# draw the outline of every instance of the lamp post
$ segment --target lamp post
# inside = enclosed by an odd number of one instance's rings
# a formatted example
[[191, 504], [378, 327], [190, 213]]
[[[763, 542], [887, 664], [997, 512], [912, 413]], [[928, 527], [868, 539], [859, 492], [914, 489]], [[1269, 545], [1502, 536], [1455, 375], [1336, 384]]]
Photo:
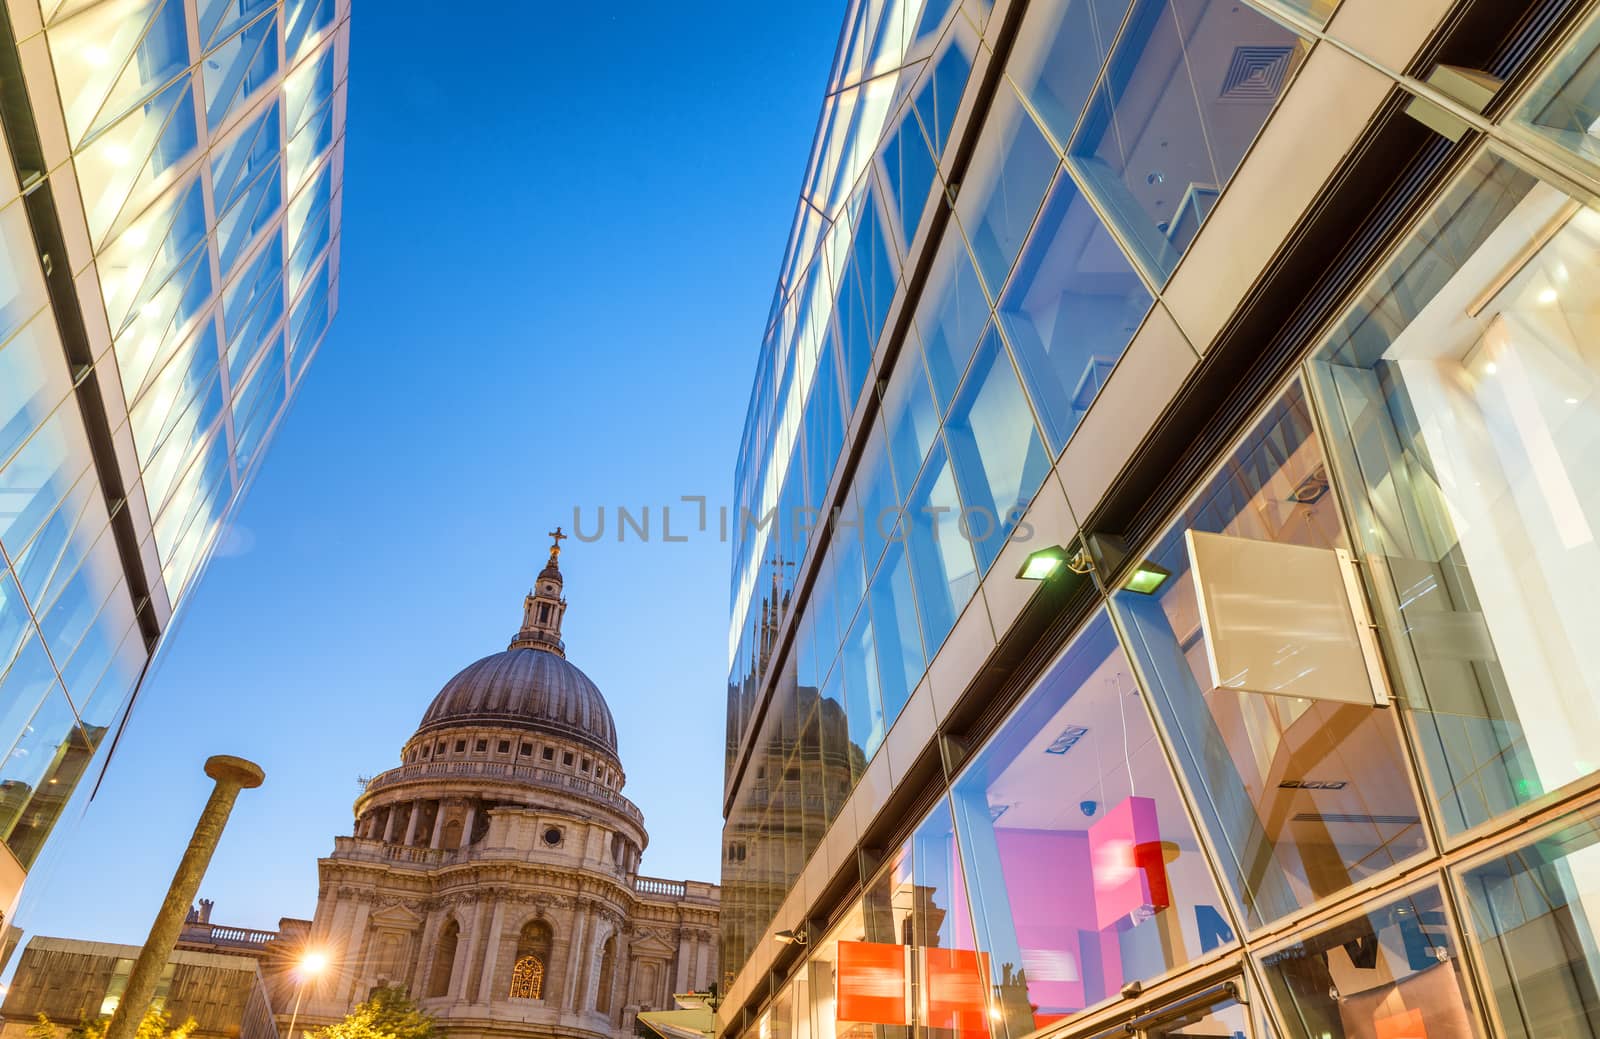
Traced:
[[311, 951], [303, 954], [295, 969], [299, 981], [296, 991], [296, 997], [285, 1039], [293, 1039], [295, 1026], [307, 982], [321, 974], [328, 964], [328, 958], [324, 952]]

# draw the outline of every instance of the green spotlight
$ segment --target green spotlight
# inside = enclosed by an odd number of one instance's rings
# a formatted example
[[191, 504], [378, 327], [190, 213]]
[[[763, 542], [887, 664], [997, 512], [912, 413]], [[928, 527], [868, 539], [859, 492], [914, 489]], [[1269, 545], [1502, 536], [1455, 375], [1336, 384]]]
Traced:
[[1167, 581], [1172, 572], [1146, 559], [1135, 569], [1123, 586], [1127, 590], [1147, 595], [1153, 594]]
[[1066, 549], [1058, 545], [1053, 545], [1033, 552], [1027, 557], [1017, 575], [1019, 579], [1041, 581], [1051, 577], [1067, 564], [1068, 554]]

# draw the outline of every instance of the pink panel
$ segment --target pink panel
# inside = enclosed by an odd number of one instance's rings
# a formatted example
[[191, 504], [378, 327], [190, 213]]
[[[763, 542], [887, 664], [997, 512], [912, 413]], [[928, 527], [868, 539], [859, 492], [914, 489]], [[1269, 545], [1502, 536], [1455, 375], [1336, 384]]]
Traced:
[[1170, 903], [1155, 801], [1147, 797], [1128, 797], [1090, 827], [1088, 834], [1089, 854], [1092, 864], [1095, 921], [1091, 926], [1097, 930], [1103, 930], [1139, 914], [1164, 908]]

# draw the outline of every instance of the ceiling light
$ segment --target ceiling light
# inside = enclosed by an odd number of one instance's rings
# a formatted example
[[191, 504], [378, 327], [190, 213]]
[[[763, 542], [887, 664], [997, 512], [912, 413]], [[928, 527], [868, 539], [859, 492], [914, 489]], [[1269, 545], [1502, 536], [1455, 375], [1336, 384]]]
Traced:
[[1124, 584], [1126, 590], [1146, 595], [1154, 594], [1167, 580], [1171, 575], [1171, 571], [1150, 561], [1146, 560], [1135, 569]]
[[1490, 362], [1485, 365], [1485, 372], [1490, 375], [1496, 374], [1498, 370], [1497, 364], [1493, 362]]
[[1550, 304], [1555, 302], [1558, 298], [1558, 293], [1556, 289], [1552, 288], [1545, 288], [1539, 292], [1537, 298], [1539, 303], [1544, 304]]

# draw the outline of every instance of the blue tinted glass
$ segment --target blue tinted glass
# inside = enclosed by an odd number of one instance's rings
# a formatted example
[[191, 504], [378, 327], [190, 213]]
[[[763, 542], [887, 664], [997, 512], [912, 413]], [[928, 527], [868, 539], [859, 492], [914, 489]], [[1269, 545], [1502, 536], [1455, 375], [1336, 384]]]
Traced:
[[[838, 326], [838, 347], [843, 364], [845, 399], [848, 411], [852, 412], [870, 369], [873, 347], [865, 309], [861, 296], [861, 280], [858, 276], [853, 259], [845, 269], [836, 303], [836, 319]], [[829, 334], [830, 340], [834, 334], [830, 327]]]
[[1118, 228], [1158, 280], [1164, 281], [1172, 272], [1303, 57], [1304, 43], [1291, 31], [1245, 5], [1214, 0], [1138, 0], [1108, 65], [1106, 75], [1070, 148], [1069, 158]]
[[916, 325], [920, 333], [929, 375], [943, 412], [947, 409], [989, 318], [989, 306], [960, 234], [948, 227], [923, 290], [916, 314]]
[[211, 165], [216, 206], [219, 213], [227, 211], [240, 196], [254, 182], [256, 174], [276, 161], [281, 143], [279, 131], [279, 104], [275, 100], [257, 119], [221, 148], [214, 151]]
[[952, 34], [950, 43], [935, 61], [914, 102], [914, 106], [929, 141], [935, 158], [942, 157], [971, 68], [971, 56], [966, 50], [960, 34]]
[[875, 419], [871, 425], [869, 437], [853, 477], [853, 491], [862, 515], [862, 536], [865, 548], [864, 558], [868, 573], [874, 568], [887, 540], [899, 537], [898, 497], [889, 464], [888, 454], [881, 423]]
[[841, 650], [840, 664], [843, 668], [848, 726], [852, 743], [860, 748], [864, 759], [869, 761], [882, 741], [886, 731], [877, 671], [876, 653], [870, 616], [867, 610], [862, 610], [851, 629]]
[[913, 571], [913, 584], [927, 655], [934, 655], [978, 585], [971, 546], [961, 532], [960, 518], [961, 506], [942, 442], [935, 445], [906, 509], [907, 548]]
[[253, 16], [274, 6], [274, 0], [198, 0], [200, 36], [203, 45], [208, 45], [213, 41], [248, 21]]
[[880, 690], [886, 725], [892, 725], [923, 673], [925, 662], [918, 626], [906, 548], [903, 542], [897, 541], [889, 544], [869, 593], [869, 599], [879, 667]]
[[814, 631], [819, 670], [826, 670], [837, 652], [841, 639], [837, 617], [836, 597], [833, 578], [835, 550], [831, 547], [822, 557], [814, 579], [806, 609], [814, 619]]
[[1058, 142], [1068, 140], [1090, 95], [1129, 6], [1129, 0], [1050, 0], [1030, 6], [1008, 65], [1008, 71]]
[[302, 53], [309, 43], [313, 41], [317, 32], [331, 24], [333, 19], [334, 7], [332, 0], [286, 0], [286, 51], [291, 61]]
[[1153, 301], [1150, 293], [1070, 178], [1060, 177], [998, 311], [1028, 390], [1040, 414], [1054, 455], [1063, 447], [1134, 334]]
[[888, 437], [890, 457], [902, 504], [908, 495], [939, 428], [939, 416], [925, 372], [920, 353], [913, 342], [902, 350], [884, 393], [883, 414]]
[[838, 611], [838, 619], [841, 631], [847, 630], [865, 593], [861, 535], [859, 517], [841, 516], [836, 524], [833, 546], [835, 599]]
[[983, 570], [993, 562], [1051, 465], [1017, 378], [995, 328], [990, 328], [947, 420], [945, 430], [963, 507], [962, 522]]
[[895, 200], [901, 231], [901, 249], [908, 249], [917, 232], [927, 199], [935, 180], [935, 163], [912, 110], [907, 108], [897, 132], [891, 136], [883, 156], [884, 168], [890, 195]]
[[833, 353], [834, 341], [826, 337], [802, 418], [802, 433], [808, 476], [808, 503], [814, 507], [820, 507], [843, 442], [843, 421], [839, 396], [837, 363]]
[[194, 112], [194, 95], [187, 75], [162, 95], [162, 99], [151, 103], [151, 109], [160, 108], [166, 99], [176, 97], [174, 109], [153, 150], [149, 163], [151, 177], [157, 177], [189, 156], [198, 144], [198, 132]]
[[219, 127], [241, 102], [270, 80], [278, 67], [276, 18], [267, 16], [226, 42], [209, 56], [202, 66], [202, 81], [205, 92], [207, 123], [213, 129]]
[[957, 205], [957, 216], [969, 238], [978, 269], [992, 296], [998, 296], [1058, 165], [1058, 156], [1008, 87], [999, 94], [986, 122], [980, 152], [965, 176]]

